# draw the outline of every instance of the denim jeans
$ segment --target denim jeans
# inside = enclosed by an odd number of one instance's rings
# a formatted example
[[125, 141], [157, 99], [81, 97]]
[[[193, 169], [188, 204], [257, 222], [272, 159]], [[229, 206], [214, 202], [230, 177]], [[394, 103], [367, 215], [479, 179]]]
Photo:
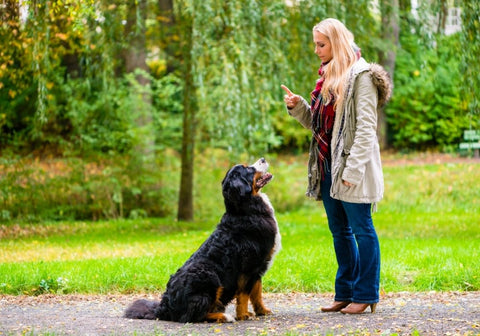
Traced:
[[335, 281], [335, 301], [350, 301], [358, 303], [377, 303], [379, 299], [380, 261], [380, 250], [378, 238], [373, 223], [371, 213], [371, 204], [364, 204], [350, 203], [330, 198], [331, 176], [330, 172], [326, 172], [325, 180], [321, 182], [321, 194], [328, 221], [329, 228], [332, 234], [338, 268]]

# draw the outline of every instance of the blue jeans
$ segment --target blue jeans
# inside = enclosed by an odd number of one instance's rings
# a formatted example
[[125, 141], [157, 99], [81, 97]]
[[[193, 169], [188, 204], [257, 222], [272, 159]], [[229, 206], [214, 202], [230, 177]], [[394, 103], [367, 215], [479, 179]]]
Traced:
[[329, 228], [332, 234], [338, 267], [335, 282], [335, 301], [350, 301], [358, 303], [377, 303], [379, 299], [380, 261], [380, 250], [378, 238], [373, 223], [371, 213], [371, 204], [364, 204], [350, 203], [330, 198], [331, 176], [330, 172], [326, 172], [325, 180], [321, 182], [321, 194], [328, 221]]

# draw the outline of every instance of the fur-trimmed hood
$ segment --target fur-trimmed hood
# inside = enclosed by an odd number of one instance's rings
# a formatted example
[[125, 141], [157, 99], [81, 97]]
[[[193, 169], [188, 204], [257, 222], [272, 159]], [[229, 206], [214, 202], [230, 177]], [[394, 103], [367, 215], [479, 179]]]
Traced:
[[[357, 62], [352, 69], [352, 76], [349, 77], [351, 81], [355, 80], [356, 76], [360, 73], [367, 71], [370, 73], [372, 80], [373, 84], [377, 87], [378, 93], [378, 107], [380, 108], [384, 106], [390, 99], [392, 94], [393, 86], [390, 76], [386, 70], [380, 65], [375, 63], [367, 63], [364, 58], [360, 58]], [[351, 85], [348, 86], [351, 88]]]
[[378, 106], [383, 107], [390, 99], [392, 94], [393, 86], [390, 76], [386, 70], [378, 64], [372, 63], [371, 62], [369, 71], [370, 71], [373, 83], [377, 87], [378, 91]]

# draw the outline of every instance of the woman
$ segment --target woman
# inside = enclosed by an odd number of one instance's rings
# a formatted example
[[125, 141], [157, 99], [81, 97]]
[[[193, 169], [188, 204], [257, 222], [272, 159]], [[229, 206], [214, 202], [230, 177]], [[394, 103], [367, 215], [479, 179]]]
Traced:
[[377, 109], [388, 100], [391, 92], [391, 85], [387, 74], [380, 66], [367, 63], [360, 55], [360, 51], [354, 42], [353, 34], [338, 20], [329, 18], [322, 21], [313, 28], [313, 39], [315, 46], [315, 52], [322, 62], [319, 71], [320, 77], [311, 96], [310, 104], [302, 97], [293, 93], [285, 85], [281, 86], [286, 92], [284, 99], [290, 114], [305, 127], [312, 130], [308, 176], [309, 183], [307, 195], [323, 201], [327, 216], [329, 228], [332, 234], [338, 267], [335, 282], [335, 297], [332, 305], [321, 309], [325, 312], [340, 311], [345, 314], [362, 314], [369, 306], [373, 314], [379, 299], [380, 264], [380, 251], [378, 239], [372, 220], [371, 212], [375, 205], [383, 196], [383, 177], [378, 140], [376, 135], [377, 123]]

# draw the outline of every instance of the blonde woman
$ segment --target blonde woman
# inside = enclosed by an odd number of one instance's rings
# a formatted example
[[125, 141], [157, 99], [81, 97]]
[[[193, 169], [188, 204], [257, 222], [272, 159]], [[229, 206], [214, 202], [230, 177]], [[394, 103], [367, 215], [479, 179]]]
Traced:
[[379, 299], [380, 264], [380, 250], [378, 238], [372, 220], [372, 208], [382, 199], [384, 190], [382, 168], [377, 133], [377, 109], [389, 99], [391, 91], [390, 81], [386, 72], [379, 65], [369, 64], [361, 57], [359, 48], [355, 45], [353, 34], [338, 20], [330, 18], [322, 21], [313, 28], [313, 39], [315, 46], [315, 52], [321, 61], [318, 80], [309, 102], [282, 85], [286, 93], [284, 99], [289, 113], [302, 125], [312, 131], [308, 169], [308, 186], [307, 195], [323, 202], [333, 240], [338, 266], [335, 282], [335, 301], [329, 306], [321, 308], [325, 312], [341, 312], [345, 314], [361, 314], [369, 307], [373, 314]]

